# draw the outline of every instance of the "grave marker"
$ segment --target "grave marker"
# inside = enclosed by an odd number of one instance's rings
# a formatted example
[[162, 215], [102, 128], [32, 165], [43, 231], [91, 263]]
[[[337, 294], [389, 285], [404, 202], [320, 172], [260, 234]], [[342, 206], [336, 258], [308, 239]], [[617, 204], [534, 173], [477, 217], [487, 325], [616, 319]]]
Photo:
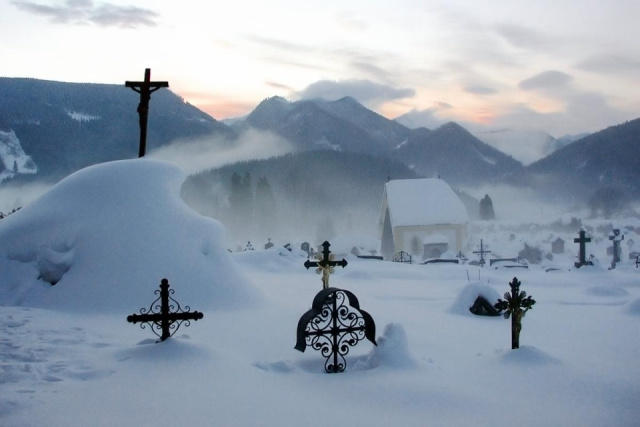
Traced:
[[530, 296], [526, 297], [526, 292], [518, 290], [521, 284], [516, 277], [509, 284], [512, 293], [506, 292], [504, 295], [505, 300], [498, 299], [498, 303], [494, 304], [494, 308], [499, 311], [504, 311], [505, 320], [511, 317], [512, 341], [512, 349], [519, 349], [519, 337], [522, 327], [521, 322], [527, 311], [532, 308], [536, 301]]
[[344, 371], [346, 367], [346, 361], [345, 357], [349, 352], [351, 346], [355, 346], [360, 340], [367, 339], [376, 345], [375, 336], [375, 323], [370, 314], [360, 309], [359, 302], [355, 295], [348, 291], [335, 288], [330, 288], [321, 290], [315, 297], [311, 308], [300, 318], [297, 329], [297, 340], [295, 348], [303, 353], [308, 345], [319, 351], [326, 357], [325, 370], [329, 373], [336, 373]]
[[491, 251], [485, 249], [482, 238], [481, 241], [480, 246], [478, 251], [473, 251], [474, 254], [479, 254], [480, 258], [479, 263], [481, 267], [484, 267], [485, 263], [486, 263], [485, 258], [485, 254], [491, 253]]
[[140, 102], [137, 109], [139, 116], [140, 136], [139, 157], [144, 157], [146, 150], [146, 143], [147, 129], [149, 105], [151, 94], [161, 88], [170, 86], [167, 81], [150, 82], [150, 70], [148, 67], [145, 71], [145, 76], [144, 81], [126, 81], [124, 86], [130, 88], [140, 94]]
[[339, 266], [346, 267], [348, 263], [346, 259], [343, 259], [339, 261], [335, 261], [335, 257], [329, 249], [330, 244], [327, 240], [322, 245], [323, 251], [315, 256], [319, 261], [311, 261], [309, 260], [305, 261], [304, 266], [308, 269], [311, 267], [317, 267], [316, 273], [322, 274], [323, 289], [329, 289], [329, 277], [334, 271], [334, 266]]
[[617, 263], [621, 262], [621, 241], [624, 240], [624, 235], [620, 233], [620, 229], [613, 229], [612, 234], [609, 235], [609, 240], [611, 240], [613, 245], [612, 250], [612, 256], [613, 256], [610, 269], [614, 269]]
[[268, 243], [264, 245], [264, 249], [267, 250], [274, 246], [274, 244], [272, 243], [270, 238], [268, 238]]
[[586, 261], [586, 243], [591, 242], [591, 238], [587, 238], [585, 230], [581, 228], [579, 232], [579, 238], [574, 238], [574, 243], [579, 243], [579, 260], [573, 264], [578, 268], [585, 265], [593, 265], [592, 261]]
[[[170, 296], [175, 292], [172, 288], [170, 291], [168, 280], [165, 278], [161, 280], [160, 289], [153, 292], [160, 297], [151, 303], [149, 309], [142, 308], [139, 314], [132, 314], [127, 317], [127, 321], [134, 324], [140, 322], [143, 330], [149, 325], [153, 333], [159, 337], [160, 341], [164, 341], [168, 338], [176, 333], [182, 323], [185, 323], [185, 328], [189, 326], [191, 320], [198, 320], [203, 318], [203, 313], [196, 311], [190, 312], [190, 306], [185, 306], [184, 311], [181, 307], [179, 303]], [[170, 309], [176, 309], [172, 313]], [[160, 334], [155, 330], [161, 330]]]

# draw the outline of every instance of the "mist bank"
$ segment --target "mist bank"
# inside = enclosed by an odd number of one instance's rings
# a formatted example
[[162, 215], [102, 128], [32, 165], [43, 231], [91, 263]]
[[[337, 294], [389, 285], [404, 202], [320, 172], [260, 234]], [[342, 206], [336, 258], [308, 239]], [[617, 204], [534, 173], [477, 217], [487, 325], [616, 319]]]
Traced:
[[307, 241], [311, 243], [333, 238], [337, 235], [352, 234], [378, 235], [377, 225], [384, 185], [388, 178], [396, 179], [419, 178], [417, 174], [401, 163], [356, 153], [329, 151], [310, 151], [299, 153], [291, 153], [275, 158], [241, 162], [202, 172], [190, 176], [182, 187], [182, 198], [199, 213], [219, 219], [226, 226], [229, 244], [235, 248], [238, 244], [243, 247], [250, 241], [263, 245], [269, 238], [282, 244]]

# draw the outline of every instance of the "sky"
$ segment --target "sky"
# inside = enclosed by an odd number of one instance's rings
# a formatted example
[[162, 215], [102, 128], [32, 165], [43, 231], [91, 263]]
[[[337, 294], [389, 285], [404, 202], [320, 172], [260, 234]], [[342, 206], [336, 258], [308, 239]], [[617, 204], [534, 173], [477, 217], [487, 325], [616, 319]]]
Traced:
[[0, 54], [3, 77], [27, 77], [58, 81], [121, 84], [128, 80], [142, 80], [145, 67], [152, 69], [152, 80], [168, 81], [171, 90], [219, 120], [248, 114], [263, 99], [277, 95], [292, 100], [311, 98], [337, 99], [349, 95], [389, 119], [411, 112], [413, 119], [431, 128], [451, 120], [485, 129], [513, 128], [543, 130], [555, 137], [594, 131], [640, 117], [640, 44], [640, 3], [636, 0], [594, 1], [590, 0], [518, 1], [489, 0], [484, 2], [452, 0], [344, 1], [304, 2], [287, 0], [218, 2], [154, 0], [115, 0], [103, 2], [88, 0], [6, 0], [0, 3]]

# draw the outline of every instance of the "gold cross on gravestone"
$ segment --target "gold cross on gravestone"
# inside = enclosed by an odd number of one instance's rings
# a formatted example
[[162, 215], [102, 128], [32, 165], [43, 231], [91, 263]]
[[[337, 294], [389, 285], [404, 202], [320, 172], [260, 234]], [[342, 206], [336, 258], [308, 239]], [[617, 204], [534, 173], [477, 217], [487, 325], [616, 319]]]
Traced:
[[154, 82], [150, 81], [150, 70], [148, 67], [145, 71], [145, 77], [144, 81], [125, 81], [125, 87], [131, 88], [140, 94], [140, 102], [137, 111], [139, 114], [140, 138], [139, 157], [143, 157], [145, 155], [146, 147], [146, 142], [147, 128], [149, 105], [151, 93], [161, 88], [169, 86], [168, 82]]
[[322, 275], [323, 290], [329, 288], [329, 280], [330, 274], [334, 272], [334, 266], [340, 266], [345, 267], [348, 263], [346, 259], [343, 259], [339, 261], [335, 261], [335, 255], [333, 255], [329, 249], [330, 244], [327, 240], [322, 245], [324, 250], [316, 255], [317, 261], [313, 261], [307, 260], [303, 265], [308, 269], [311, 267], [317, 267], [316, 272]]

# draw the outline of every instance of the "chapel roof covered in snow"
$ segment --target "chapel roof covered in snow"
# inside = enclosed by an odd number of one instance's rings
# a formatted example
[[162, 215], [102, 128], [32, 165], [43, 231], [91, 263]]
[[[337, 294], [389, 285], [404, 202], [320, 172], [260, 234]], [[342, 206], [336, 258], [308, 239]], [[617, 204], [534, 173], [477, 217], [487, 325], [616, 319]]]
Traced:
[[382, 224], [388, 206], [391, 227], [404, 226], [416, 226], [454, 224], [463, 224], [468, 222], [469, 218], [464, 204], [446, 182], [438, 178], [429, 178], [425, 179], [410, 179], [389, 181], [385, 185], [380, 221]]

